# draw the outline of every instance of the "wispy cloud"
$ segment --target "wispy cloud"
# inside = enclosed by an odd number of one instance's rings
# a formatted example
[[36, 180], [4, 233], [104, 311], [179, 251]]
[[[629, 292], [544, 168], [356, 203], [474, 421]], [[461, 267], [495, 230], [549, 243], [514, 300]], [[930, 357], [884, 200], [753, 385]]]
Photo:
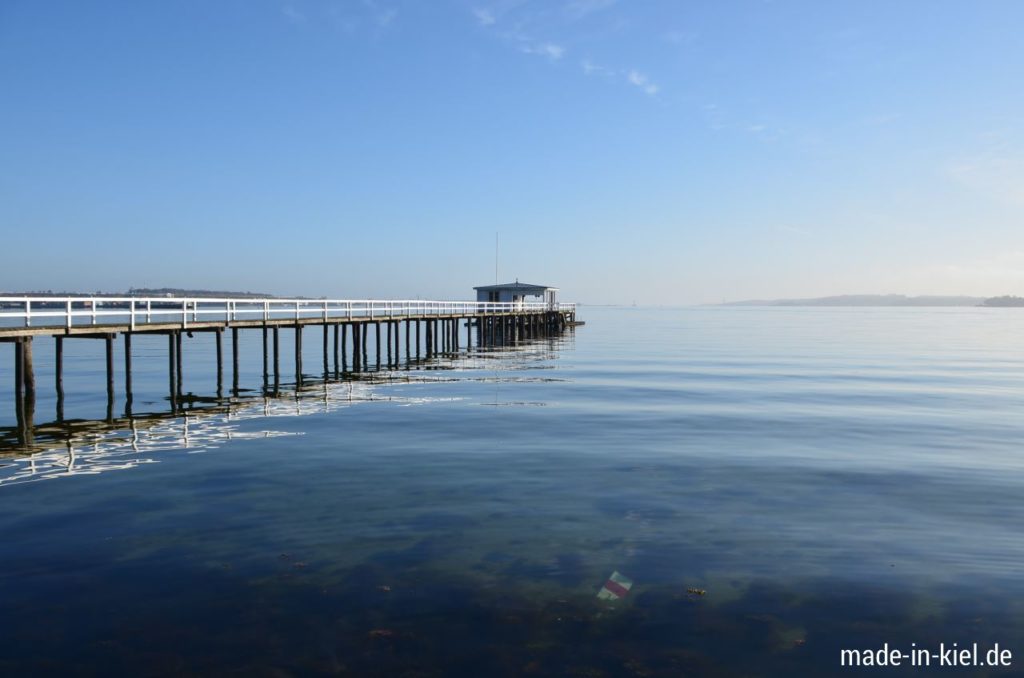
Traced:
[[630, 70], [627, 75], [627, 79], [629, 83], [639, 88], [645, 93], [652, 96], [659, 92], [659, 86], [651, 81], [648, 76], [635, 70]]
[[496, 23], [497, 19], [495, 15], [492, 11], [485, 8], [473, 8], [472, 13], [480, 26], [490, 26]]
[[282, 6], [281, 11], [285, 18], [291, 23], [296, 25], [305, 24], [307, 20], [306, 15], [297, 9], [294, 5], [288, 4]]
[[590, 59], [584, 59], [580, 61], [580, 68], [586, 76], [596, 76], [611, 81], [625, 82], [637, 88], [648, 96], [654, 96], [660, 91], [660, 87], [644, 74], [636, 70], [631, 69], [627, 70], [610, 68], [596, 63]]
[[613, 77], [617, 74], [614, 70], [597, 64], [589, 59], [582, 59], [580, 63], [581, 68], [585, 75], [590, 76], [594, 75], [609, 78]]
[[[399, 10], [396, 5], [378, 0], [362, 0], [358, 2], [335, 3], [320, 7], [319, 18], [326, 19], [327, 23], [350, 35], [362, 32], [368, 33], [375, 37], [380, 37], [390, 29], [399, 17]], [[307, 16], [296, 9], [296, 14], [304, 24], [307, 20]], [[313, 21], [318, 17], [310, 12], [308, 21]]]
[[591, 14], [607, 9], [616, 4], [617, 0], [572, 0], [564, 7], [564, 13], [573, 20], [579, 20], [584, 18]]
[[[489, 4], [472, 6], [469, 10], [478, 25], [512, 45], [522, 53], [542, 57], [551, 62], [559, 62], [571, 52], [566, 43], [581, 42], [594, 43], [595, 33], [588, 29], [586, 36], [581, 38], [577, 25], [588, 18], [615, 7], [619, 0], [570, 0], [557, 4], [551, 0], [536, 3], [529, 0], [491, 0]], [[662, 89], [650, 76], [637, 70], [620, 68], [599, 64], [588, 57], [579, 61], [580, 68], [585, 76], [597, 76], [605, 79], [631, 85], [648, 96], [656, 96]], [[595, 23], [606, 25], [610, 22], [616, 25], [613, 17]], [[589, 21], [588, 25], [593, 25], [595, 21]]]
[[562, 58], [566, 51], [563, 46], [549, 42], [543, 43], [534, 43], [536, 44], [527, 43], [520, 46], [521, 51], [527, 54], [531, 54], [545, 57], [552, 61], [556, 61]]
[[398, 17], [398, 9], [392, 6], [385, 6], [375, 0], [363, 0], [363, 4], [370, 13], [374, 22], [379, 29], [386, 29]]

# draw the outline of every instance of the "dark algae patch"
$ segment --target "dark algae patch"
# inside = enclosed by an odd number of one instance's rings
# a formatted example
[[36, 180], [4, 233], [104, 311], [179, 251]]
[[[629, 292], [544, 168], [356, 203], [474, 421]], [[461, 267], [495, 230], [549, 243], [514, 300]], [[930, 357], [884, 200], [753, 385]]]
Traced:
[[[544, 596], [508, 578], [501, 587], [483, 587], [470, 576], [424, 568], [387, 567], [373, 562], [351, 568], [330, 582], [312, 575], [254, 581], [236, 578], [230, 569], [163, 567], [157, 559], [109, 573], [113, 580], [98, 579], [65, 594], [60, 603], [27, 609], [28, 602], [5, 586], [4, 647], [0, 668], [4, 675], [522, 676], [748, 676], [839, 675], [838, 654], [843, 647], [951, 643], [957, 638], [1012, 647], [1020, 639], [1017, 619], [1000, 606], [965, 596], [947, 597], [929, 610], [927, 600], [897, 592], [846, 585], [840, 593], [830, 584], [808, 582], [798, 590], [755, 581], [741, 596], [715, 603], [713, 589], [697, 595], [684, 589], [637, 584], [627, 599], [610, 604], [559, 586]], [[277, 568], [289, 568], [294, 560], [280, 556]]]

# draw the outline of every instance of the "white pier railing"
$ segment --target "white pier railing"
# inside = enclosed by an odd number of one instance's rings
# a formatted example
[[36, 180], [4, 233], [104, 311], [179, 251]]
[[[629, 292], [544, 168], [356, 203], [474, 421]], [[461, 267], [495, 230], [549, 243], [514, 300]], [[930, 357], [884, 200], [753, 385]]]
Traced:
[[179, 324], [185, 330], [191, 324], [212, 322], [308, 320], [340, 321], [345, 320], [383, 320], [413, 316], [428, 317], [444, 317], [507, 313], [536, 313], [550, 311], [575, 313], [576, 305], [572, 303], [551, 303], [544, 301], [492, 302], [409, 300], [330, 300], [259, 298], [80, 297], [0, 297], [0, 327], [9, 328], [40, 326], [74, 327], [125, 324], [134, 329], [151, 324]]

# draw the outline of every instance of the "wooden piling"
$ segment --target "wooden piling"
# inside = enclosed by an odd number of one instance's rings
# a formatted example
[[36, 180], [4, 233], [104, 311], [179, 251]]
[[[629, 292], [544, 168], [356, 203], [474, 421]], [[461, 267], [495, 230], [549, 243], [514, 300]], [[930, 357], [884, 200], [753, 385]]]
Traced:
[[379, 369], [381, 364], [381, 332], [380, 321], [374, 323], [375, 329], [376, 360], [375, 360], [377, 368]]
[[295, 352], [295, 363], [296, 381], [297, 385], [301, 385], [303, 380], [302, 361], [302, 326], [297, 324], [294, 330], [295, 340], [295, 344], [294, 348]]
[[168, 367], [169, 389], [172, 411], [176, 411], [176, 345], [175, 332], [168, 332]]
[[394, 327], [394, 363], [397, 368], [400, 361], [400, 321], [393, 321]]
[[361, 363], [360, 359], [361, 343], [361, 329], [359, 323], [352, 323], [353, 345], [353, 371], [359, 371]]
[[55, 336], [55, 386], [57, 402], [56, 403], [56, 416], [58, 422], [63, 420], [64, 391], [63, 378], [63, 337]]
[[107, 391], [108, 403], [113, 401], [114, 395], [114, 376], [113, 353], [113, 340], [115, 335], [109, 334], [105, 336], [105, 340]]
[[239, 334], [239, 327], [232, 327], [232, 389], [236, 396], [239, 389], [240, 372], [239, 367], [239, 351], [240, 347]]
[[23, 338], [23, 353], [22, 357], [23, 363], [23, 374], [24, 392], [26, 400], [34, 402], [36, 393], [36, 385], [34, 371], [33, 346], [33, 340], [31, 336]]
[[28, 445], [34, 444], [34, 418], [36, 398], [36, 388], [34, 371], [33, 346], [32, 337], [27, 337], [23, 340], [22, 363], [22, 371], [24, 386], [24, 394], [22, 406], [22, 418], [21, 443]]
[[223, 330], [219, 328], [215, 331], [216, 357], [217, 374], [216, 376], [217, 392], [219, 398], [222, 395], [223, 383], [223, 355], [222, 338]]
[[334, 374], [336, 378], [340, 373], [339, 350], [339, 338], [340, 324], [336, 323], [333, 327], [333, 352]]
[[362, 364], [364, 369], [368, 368], [368, 345], [369, 323], [364, 322], [361, 327], [362, 351], [361, 358], [362, 356]]
[[411, 359], [410, 343], [411, 325], [411, 320], [405, 320], [405, 353], [407, 361]]
[[324, 378], [327, 378], [329, 371], [329, 353], [328, 349], [329, 339], [329, 325], [325, 322], [323, 325], [323, 338], [322, 342], [323, 364], [323, 370]]
[[263, 372], [262, 372], [265, 386], [268, 379], [269, 374], [268, 371], [268, 328], [265, 324], [262, 328], [262, 344]]
[[24, 398], [24, 360], [23, 362], [24, 349], [23, 340], [19, 338], [14, 341], [15, 397], [15, 402], [16, 416], [19, 433], [24, 427], [25, 421]]
[[132, 373], [131, 332], [124, 332], [124, 358], [125, 380], [125, 394], [127, 407], [130, 408], [133, 396]]
[[342, 344], [341, 353], [341, 370], [344, 371], [347, 369], [347, 337], [349, 325], [346, 323], [341, 325], [341, 340]]
[[177, 394], [180, 396], [183, 392], [183, 370], [182, 366], [183, 362], [182, 337], [181, 331], [175, 331], [175, 339], [176, 347], [175, 351], [176, 363], [176, 381]]
[[276, 384], [280, 378], [279, 329], [276, 325], [272, 330], [273, 348], [273, 371]]

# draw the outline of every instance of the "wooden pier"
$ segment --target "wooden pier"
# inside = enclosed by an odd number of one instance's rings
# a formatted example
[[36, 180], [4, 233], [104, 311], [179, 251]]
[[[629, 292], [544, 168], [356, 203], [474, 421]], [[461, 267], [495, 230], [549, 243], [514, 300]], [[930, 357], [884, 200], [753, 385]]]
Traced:
[[[519, 301], [510, 303], [458, 301], [388, 300], [322, 300], [170, 298], [48, 297], [0, 297], [0, 341], [14, 344], [14, 390], [17, 425], [28, 432], [32, 430], [37, 389], [33, 356], [33, 341], [40, 337], [54, 338], [56, 419], [63, 420], [64, 386], [64, 342], [68, 339], [95, 339], [105, 341], [107, 416], [112, 418], [115, 393], [114, 340], [123, 336], [125, 411], [132, 413], [132, 337], [138, 334], [167, 335], [168, 389], [172, 412], [183, 397], [183, 338], [198, 332], [215, 333], [218, 398], [223, 395], [224, 367], [223, 335], [231, 330], [231, 391], [236, 396], [239, 391], [239, 348], [243, 333], [260, 337], [264, 385], [277, 387], [281, 382], [280, 330], [294, 334], [294, 374], [297, 387], [303, 384], [303, 331], [321, 331], [323, 374], [364, 371], [399, 365], [404, 344], [406, 360], [459, 352], [464, 328], [465, 347], [501, 345], [558, 334], [577, 324], [575, 304]], [[373, 333], [375, 363], [370, 364], [368, 346]]]

